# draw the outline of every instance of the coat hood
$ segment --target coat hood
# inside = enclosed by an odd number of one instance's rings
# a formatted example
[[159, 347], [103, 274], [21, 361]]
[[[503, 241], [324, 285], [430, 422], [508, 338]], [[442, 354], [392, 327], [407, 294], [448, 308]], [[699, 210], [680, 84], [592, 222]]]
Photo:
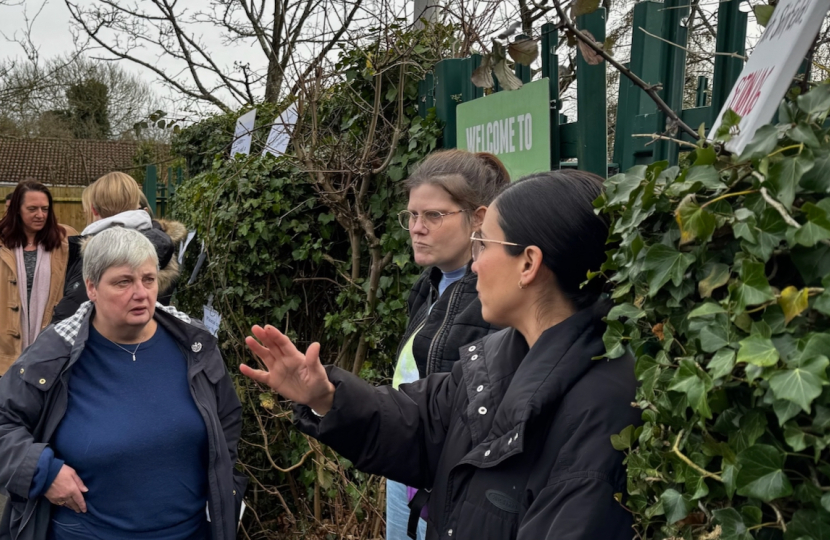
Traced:
[[110, 217], [99, 220], [87, 226], [82, 232], [82, 236], [93, 235], [106, 229], [115, 226], [120, 226], [141, 231], [152, 228], [152, 220], [145, 210], [133, 210], [120, 213]]

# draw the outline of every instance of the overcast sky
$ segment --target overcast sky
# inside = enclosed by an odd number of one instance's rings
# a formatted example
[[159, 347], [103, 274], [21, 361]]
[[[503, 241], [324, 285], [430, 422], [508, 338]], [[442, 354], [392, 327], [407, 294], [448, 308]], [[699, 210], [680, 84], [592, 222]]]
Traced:
[[[27, 18], [32, 29], [31, 36], [33, 43], [37, 46], [41, 60], [75, 51], [72, 29], [72, 18], [64, 0], [0, 0], [0, 32], [6, 39], [0, 38], [0, 61], [16, 58], [25, 59], [24, 50], [14, 41], [25, 37]], [[184, 26], [208, 47], [213, 61], [222, 68], [223, 72], [238, 74], [239, 70], [234, 66], [235, 62], [249, 63], [252, 71], [266, 68], [266, 57], [253, 38], [247, 44], [229, 45], [223, 41], [221, 33], [217, 28], [209, 24], [189, 24]], [[159, 83], [157, 75], [127, 60], [118, 60], [119, 65], [124, 69], [138, 74], [162, 96], [172, 96], [177, 95]], [[138, 53], [141, 59], [164, 69], [169, 73], [181, 73], [184, 65], [154, 51], [146, 49]], [[177, 12], [187, 8], [189, 16], [196, 11], [208, 11], [211, 3], [207, 0], [178, 0]], [[393, 4], [398, 12], [412, 0], [382, 0], [388, 6]], [[86, 55], [93, 57], [109, 57], [108, 52], [92, 49]], [[81, 6], [88, 7], [97, 4], [92, 0], [72, 0]], [[226, 95], [220, 97], [233, 109], [240, 105]], [[185, 72], [180, 79], [192, 85], [190, 78]], [[136, 4], [143, 8], [141, 0], [134, 2], [124, 2], [125, 5]], [[340, 19], [332, 16], [329, 24], [337, 24]], [[209, 79], [205, 81], [207, 87], [215, 86]], [[371, 9], [365, 16], [376, 17]], [[315, 28], [314, 22], [310, 20], [308, 28]], [[19, 5], [1, 5], [5, 3], [18, 3]], [[383, 11], [387, 17], [392, 9]], [[153, 12], [153, 7], [148, 5], [147, 10]], [[310, 57], [311, 49], [307, 47], [306, 51]], [[267, 1], [266, 10], [271, 3]]]
[[[41, 59], [45, 59], [70, 52], [74, 49], [69, 12], [64, 0], [41, 0], [26, 0], [22, 5], [12, 6], [0, 5], [0, 32], [9, 40], [24, 36], [26, 25], [26, 14], [31, 20], [42, 5], [43, 7], [32, 26], [32, 40], [37, 45]], [[255, 44], [230, 46], [222, 42], [220, 34], [216, 29], [206, 25], [201, 25], [193, 30], [207, 43], [217, 64], [225, 67], [227, 72], [235, 72], [233, 65], [235, 61], [250, 62], [253, 69], [264, 67], [264, 55]], [[151, 73], [128, 61], [122, 60], [118, 64], [124, 69], [138, 74], [162, 96], [173, 94], [158, 82], [155, 74]], [[23, 56], [24, 52], [19, 45], [0, 39], [0, 60]], [[176, 65], [169, 59], [163, 56], [157, 57], [147, 50], [142, 58], [166, 68], [175, 69]], [[179, 0], [179, 5], [192, 8], [204, 8], [209, 4], [208, 0]], [[411, 4], [411, 0], [386, 0], [399, 7]], [[717, 3], [704, 3], [706, 11], [717, 9]], [[95, 3], [91, 0], [75, 0], [82, 5], [91, 5]], [[749, 30], [749, 35], [757, 34], [756, 26], [752, 24]], [[92, 56], [105, 54], [99, 51], [92, 51]], [[8, 2], [19, 2], [22, 0], [4, 0]], [[229, 104], [236, 106], [229, 100], [224, 100]]]
[[[7, 38], [0, 42], [0, 59], [25, 58], [24, 50], [12, 40], [24, 37], [28, 16], [32, 29], [32, 40], [38, 49], [41, 60], [75, 51], [70, 14], [64, 0], [26, 0], [23, 5], [13, 6], [0, 6], [0, 32]], [[260, 68], [255, 62], [264, 58], [260, 51], [256, 54], [251, 54], [247, 46], [230, 46], [222, 43], [218, 32], [206, 32], [200, 29], [199, 35], [209, 46], [212, 51], [212, 56], [218, 64], [232, 70], [234, 61], [243, 60], [252, 62], [252, 68]], [[124, 60], [118, 60], [119, 67], [138, 74], [162, 96], [170, 95], [170, 91], [157, 82], [157, 76], [131, 62]], [[169, 68], [175, 68], [175, 63], [163, 56], [157, 56], [148, 51], [141, 56], [157, 65]], [[203, 0], [180, 0], [181, 5], [207, 5]], [[104, 51], [90, 51], [89, 56], [109, 57]], [[92, 4], [87, 0], [78, 0], [79, 5]]]

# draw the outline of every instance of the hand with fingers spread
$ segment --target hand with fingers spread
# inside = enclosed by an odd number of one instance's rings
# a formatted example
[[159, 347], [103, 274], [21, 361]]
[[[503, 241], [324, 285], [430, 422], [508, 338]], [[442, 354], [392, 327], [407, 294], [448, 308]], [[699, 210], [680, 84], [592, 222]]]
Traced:
[[335, 387], [329, 380], [326, 372], [319, 359], [320, 344], [316, 343], [311, 344], [305, 354], [299, 351], [288, 337], [272, 326], [268, 325], [263, 328], [255, 325], [251, 330], [255, 337], [246, 337], [246, 343], [251, 350], [266, 366], [267, 371], [253, 369], [243, 364], [239, 367], [242, 374], [256, 381], [269, 386], [287, 399], [311, 407], [316, 413], [323, 415], [331, 409], [334, 397]]
[[87, 492], [88, 490], [73, 468], [63, 465], [52, 484], [45, 494], [45, 497], [53, 504], [59, 506], [65, 506], [73, 510], [77, 513], [85, 513], [87, 508], [83, 494]]

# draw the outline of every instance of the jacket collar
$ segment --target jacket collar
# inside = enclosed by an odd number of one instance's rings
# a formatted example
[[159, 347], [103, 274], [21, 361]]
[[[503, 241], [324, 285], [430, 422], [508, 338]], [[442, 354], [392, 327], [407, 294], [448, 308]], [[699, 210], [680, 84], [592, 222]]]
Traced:
[[472, 450], [465, 461], [491, 466], [516, 453], [523, 451], [526, 424], [533, 418], [549, 413], [594, 364], [592, 358], [604, 354], [604, 346], [601, 339], [605, 326], [602, 320], [610, 308], [610, 302], [601, 301], [543, 332], [532, 348], [528, 348], [527, 343], [518, 331], [508, 328], [462, 348], [461, 359], [465, 382], [474, 413], [480, 404], [474, 401], [479, 393], [472, 381], [482, 381], [480, 370], [487, 372], [483, 379], [493, 382], [511, 378], [505, 394], [497, 401], [493, 398], [489, 405], [498, 407], [491, 421], [485, 424], [484, 415], [468, 413], [471, 424], [479, 423], [482, 431], [478, 446]]
[[[443, 272], [441, 269], [436, 266], [432, 266], [427, 270], [429, 278], [429, 282], [436, 287], [442, 278]], [[465, 268], [465, 275], [458, 281], [469, 280], [471, 276], [476, 277], [474, 273], [471, 269], [472, 261], [469, 261]]]
[[[210, 380], [215, 383], [224, 375], [225, 369], [222, 362], [213, 362], [201, 361], [205, 356], [216, 349], [217, 341], [202, 324], [192, 319], [186, 314], [171, 307], [156, 303], [154, 319], [168, 330], [186, 354], [192, 353], [196, 360], [194, 373], [203, 369]], [[74, 359], [77, 355], [78, 349], [82, 349], [88, 338], [89, 328], [94, 310], [94, 304], [90, 301], [85, 301], [73, 316], [55, 325], [55, 331], [71, 350], [69, 357]]]

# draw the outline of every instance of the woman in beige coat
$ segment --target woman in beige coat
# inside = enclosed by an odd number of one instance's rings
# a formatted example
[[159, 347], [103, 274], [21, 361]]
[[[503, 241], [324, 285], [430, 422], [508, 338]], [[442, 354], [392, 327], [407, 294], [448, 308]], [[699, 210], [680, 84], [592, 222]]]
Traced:
[[25, 348], [33, 342], [42, 329], [48, 326], [54, 308], [63, 295], [65, 274], [68, 256], [68, 237], [78, 233], [72, 227], [58, 224], [54, 214], [51, 193], [44, 185], [32, 180], [24, 180], [15, 188], [7, 214], [0, 220], [0, 377], [4, 374]]

